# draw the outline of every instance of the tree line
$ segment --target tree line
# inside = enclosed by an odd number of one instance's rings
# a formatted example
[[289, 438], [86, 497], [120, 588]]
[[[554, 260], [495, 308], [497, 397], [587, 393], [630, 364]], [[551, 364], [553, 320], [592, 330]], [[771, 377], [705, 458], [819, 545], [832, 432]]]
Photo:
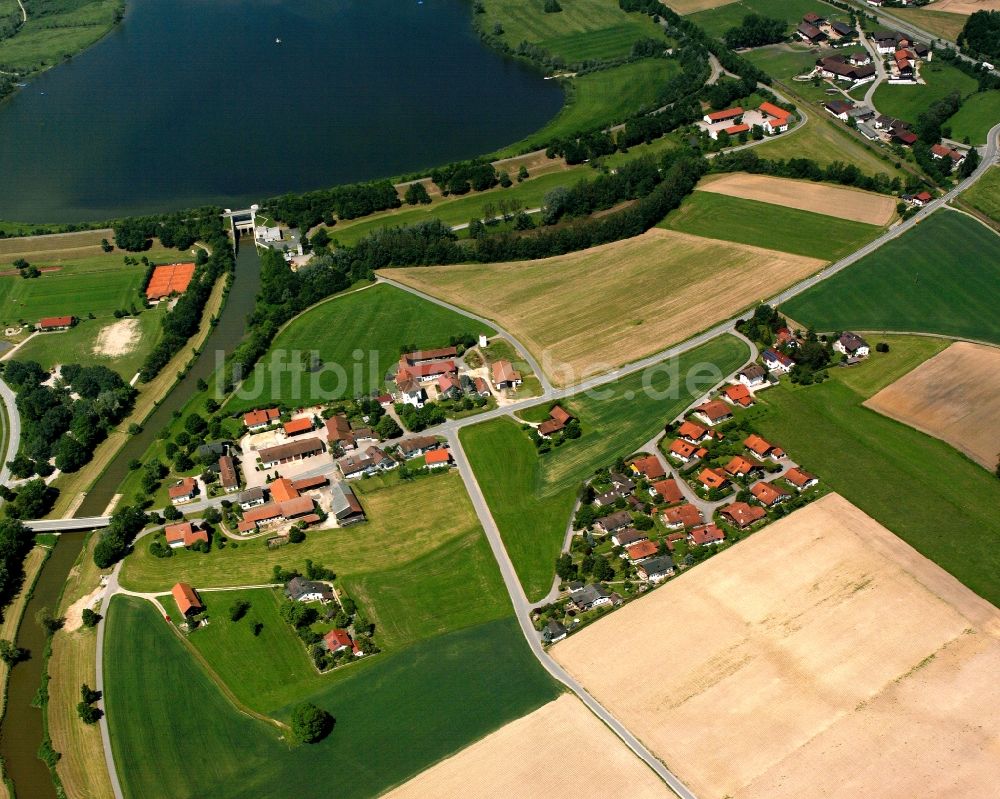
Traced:
[[1000, 11], [992, 11], [982, 10], [975, 12], [969, 16], [957, 41], [959, 45], [971, 52], [993, 59], [1000, 59]]
[[322, 222], [328, 225], [334, 225], [337, 218], [346, 220], [362, 217], [376, 212], [400, 207], [401, 203], [394, 185], [389, 179], [344, 185], [300, 194], [287, 194], [264, 201], [261, 207], [271, 214], [275, 219], [305, 232]]
[[736, 172], [743, 171], [756, 174], [764, 174], [799, 179], [837, 183], [879, 193], [897, 193], [903, 188], [899, 177], [890, 178], [882, 173], [871, 175], [864, 174], [856, 165], [836, 161], [823, 167], [809, 158], [793, 158], [785, 160], [770, 160], [762, 158], [750, 150], [739, 150], [720, 154], [711, 161], [710, 171], [714, 173]]

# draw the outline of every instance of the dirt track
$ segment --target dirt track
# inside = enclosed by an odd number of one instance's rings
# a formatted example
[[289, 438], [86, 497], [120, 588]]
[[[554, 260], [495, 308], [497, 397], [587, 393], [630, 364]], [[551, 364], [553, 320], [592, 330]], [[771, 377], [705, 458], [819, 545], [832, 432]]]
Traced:
[[730, 173], [717, 178], [713, 176], [699, 184], [698, 190], [706, 191], [783, 206], [876, 225], [885, 225], [893, 218], [897, 200], [892, 197], [845, 187], [769, 176], [740, 173]]
[[488, 265], [462, 265], [385, 270], [386, 276], [492, 319], [511, 332], [531, 350], [556, 385], [566, 385], [650, 355], [744, 309], [765, 296], [820, 270], [825, 261], [761, 248], [654, 228], [640, 236], [574, 253], [537, 260]]
[[769, 799], [812, 797], [973, 797], [992, 795], [1000, 777], [1000, 704], [1000, 612], [842, 498], [831, 495], [764, 530], [635, 603], [555, 646], [553, 655], [700, 796]]
[[945, 441], [990, 470], [996, 467], [1000, 454], [1000, 348], [963, 342], [957, 342], [922, 364], [866, 401], [867, 407]]
[[515, 797], [522, 799], [595, 796], [626, 799], [669, 798], [674, 795], [646, 765], [642, 762], [574, 696], [566, 694], [526, 716], [513, 722], [417, 776], [385, 796], [395, 799], [490, 797]]

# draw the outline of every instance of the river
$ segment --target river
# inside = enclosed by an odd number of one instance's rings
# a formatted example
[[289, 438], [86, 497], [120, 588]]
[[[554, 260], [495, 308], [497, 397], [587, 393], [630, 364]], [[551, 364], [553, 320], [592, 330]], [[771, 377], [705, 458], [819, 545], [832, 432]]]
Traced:
[[459, 0], [130, 0], [124, 22], [93, 48], [35, 78], [0, 109], [0, 218], [28, 222], [72, 222], [215, 204], [233, 208], [274, 195], [399, 174], [489, 152], [524, 137], [544, 125], [563, 105], [562, 89], [532, 69], [483, 46], [471, 27], [471, 3]]

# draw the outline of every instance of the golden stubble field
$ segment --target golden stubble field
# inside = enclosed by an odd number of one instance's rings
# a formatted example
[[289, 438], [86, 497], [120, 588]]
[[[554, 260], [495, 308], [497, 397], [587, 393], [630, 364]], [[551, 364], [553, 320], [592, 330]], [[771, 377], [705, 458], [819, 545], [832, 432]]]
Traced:
[[113, 229], [104, 229], [69, 233], [0, 239], [0, 264], [9, 264], [21, 257], [31, 262], [56, 262], [67, 259], [87, 257], [104, 254], [101, 245], [102, 238], [114, 242]]
[[757, 247], [653, 228], [640, 236], [561, 256], [531, 261], [380, 270], [380, 274], [496, 321], [530, 349], [555, 385], [568, 385], [653, 354], [690, 337], [821, 269], [825, 261]]
[[864, 403], [867, 407], [945, 441], [991, 471], [1000, 459], [1000, 348], [964, 342], [956, 342], [879, 392]]
[[1000, 0], [937, 0], [925, 7], [926, 10], [953, 13], [967, 16], [978, 11], [1000, 11]]
[[893, 197], [841, 186], [746, 173], [730, 173], [718, 177], [711, 176], [698, 185], [698, 190], [718, 193], [740, 198], [754, 200], [880, 226], [888, 224], [894, 216], [897, 200]]
[[994, 795], [1000, 772], [1000, 612], [838, 495], [827, 495], [552, 648], [555, 658], [700, 796], [769, 799], [812, 797], [974, 797]]
[[672, 799], [675, 794], [573, 695], [565, 694], [558, 699], [511, 723], [415, 777], [387, 795], [388, 799], [458, 798], [507, 796], [522, 799], [551, 799], [558, 796], [574, 797], [593, 796], [638, 799]]

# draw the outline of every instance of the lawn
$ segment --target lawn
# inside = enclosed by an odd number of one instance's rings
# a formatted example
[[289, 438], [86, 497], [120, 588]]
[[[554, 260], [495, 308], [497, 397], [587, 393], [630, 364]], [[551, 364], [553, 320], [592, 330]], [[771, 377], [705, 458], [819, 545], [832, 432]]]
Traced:
[[951, 126], [951, 138], [960, 141], [967, 141], [972, 144], [982, 144], [986, 142], [987, 134], [990, 129], [1000, 121], [1000, 91], [994, 90], [983, 92], [976, 92], [967, 98], [958, 112], [947, 121], [946, 126]]
[[878, 226], [777, 205], [702, 191], [695, 191], [658, 226], [663, 228], [788, 252], [833, 261], [855, 250], [882, 232]]
[[[996, 548], [1000, 525], [995, 509], [1000, 506], [1000, 481], [947, 444], [861, 406], [864, 399], [906, 371], [897, 367], [881, 374], [881, 356], [877, 355], [856, 370], [831, 370], [831, 379], [819, 385], [798, 388], [786, 382], [762, 395], [762, 402], [748, 412], [759, 430], [767, 439], [778, 442], [797, 460], [808, 464], [827, 484], [993, 604], [1000, 604], [1000, 550]], [[864, 377], [865, 372], [877, 372], [873, 378]], [[901, 366], [913, 365], [909, 358]], [[897, 341], [893, 348], [906, 347]]]
[[43, 5], [25, 2], [29, 12], [27, 21], [13, 37], [0, 41], [0, 66], [29, 72], [50, 67], [87, 48], [107, 33], [114, 24], [116, 14], [123, 9], [124, 4], [116, 0], [52, 0], [43, 4], [46, 13], [40, 14], [35, 11]]
[[814, 48], [804, 44], [791, 44], [783, 43], [754, 49], [745, 53], [744, 57], [765, 71], [773, 78], [786, 81], [793, 77], [811, 72], [819, 59], [837, 52], [835, 48]]
[[[41, 269], [59, 266], [59, 271], [44, 272], [37, 278], [27, 279], [20, 277], [12, 267], [2, 266], [0, 271], [15, 273], [0, 275], [0, 325], [7, 326], [23, 319], [32, 323], [45, 316], [73, 315], [85, 319], [90, 313], [99, 318], [110, 317], [115, 310], [143, 306], [143, 298], [139, 293], [147, 269], [141, 264], [125, 266], [121, 255], [116, 253], [75, 259], [29, 258], [29, 262]], [[161, 263], [180, 260], [190, 256], [174, 250], [159, 249], [148, 254], [149, 259]]]
[[88, 365], [102, 365], [117, 371], [126, 381], [131, 380], [152, 349], [162, 337], [162, 321], [167, 305], [161, 304], [155, 308], [142, 311], [137, 318], [139, 337], [132, 350], [126, 354], [111, 356], [103, 354], [97, 344], [102, 331], [119, 322], [112, 319], [95, 320], [83, 319], [70, 331], [38, 335], [27, 342], [19, 349], [16, 357], [21, 360], [36, 360], [47, 370], [56, 364], [77, 363]]
[[[332, 785], [344, 799], [377, 795], [516, 718], [553, 699], [559, 690], [533, 659], [514, 620], [499, 620], [422, 642], [394, 656], [380, 656], [345, 670], [348, 674], [311, 698], [337, 718], [333, 733], [320, 744], [289, 747], [272, 727], [237, 713], [148, 602], [128, 597], [114, 598], [108, 619], [106, 662], [106, 701], [115, 758], [126, 798], [156, 799], [180, 796], [210, 796], [219, 799], [253, 796], [296, 796], [308, 799], [329, 795]], [[290, 708], [281, 708], [277, 714], [285, 718]]]
[[[583, 435], [540, 457], [520, 426], [505, 418], [462, 429], [460, 438], [529, 600], [538, 600], [548, 592], [554, 576], [554, 566], [581, 482], [595, 470], [637, 450], [712, 383], [743, 365], [749, 353], [743, 342], [727, 336], [712, 341], [668, 363], [677, 371], [675, 375], [668, 369], [643, 371], [602, 387], [597, 393], [574, 396], [561, 403], [581, 421]], [[700, 378], [694, 376], [689, 386], [684, 378], [700, 368], [707, 368]]]
[[920, 75], [926, 81], [926, 85], [896, 85], [882, 84], [875, 91], [873, 102], [880, 114], [892, 116], [915, 123], [919, 114], [926, 110], [929, 105], [957, 90], [963, 97], [977, 90], [977, 81], [955, 67], [941, 60], [935, 60], [920, 67]]
[[1000, 237], [982, 224], [961, 213], [942, 210], [858, 262], [784, 304], [782, 310], [797, 321], [820, 330], [849, 329], [937, 333], [1000, 343], [1000, 319], [995, 311], [1000, 305]]
[[[394, 372], [402, 347], [433, 348], [447, 345], [450, 337], [465, 334], [491, 334], [495, 331], [480, 323], [391, 286], [377, 285], [325, 301], [304, 312], [279, 332], [254, 372], [226, 403], [226, 409], [232, 413], [276, 402], [297, 407], [378, 390], [384, 386], [386, 373]], [[308, 371], [308, 357], [317, 352], [323, 366], [316, 372]]]
[[805, 13], [816, 12], [831, 20], [848, 20], [849, 14], [815, 0], [740, 0], [736, 2], [688, 15], [686, 18], [713, 36], [720, 37], [730, 28], [739, 26], [746, 15], [753, 14], [784, 20], [788, 23], [788, 32], [792, 32]]
[[961, 195], [961, 199], [995, 221], [1000, 223], [1000, 167], [994, 166], [969, 189]]
[[660, 91], [665, 81], [680, 69], [674, 61], [661, 58], [651, 58], [563, 80], [567, 97], [565, 105], [557, 116], [531, 136], [505, 149], [504, 154], [510, 154], [538, 148], [555, 139], [563, 138], [599, 127], [616, 124], [644, 110], [651, 110], [656, 107]]
[[516, 370], [520, 372], [522, 379], [522, 385], [515, 390], [508, 390], [508, 397], [512, 399], [523, 399], [538, 396], [543, 393], [541, 383], [526, 360], [506, 339], [495, 338], [483, 351], [489, 363], [503, 359], [510, 361]]
[[606, 59], [630, 55], [633, 42], [639, 39], [663, 35], [647, 16], [637, 13], [624, 13], [615, 0], [576, 0], [562, 4], [562, 11], [557, 13], [544, 13], [542, 0], [485, 0], [485, 13], [475, 17], [478, 25], [489, 32], [498, 21], [503, 26], [503, 40], [515, 50], [523, 40], [537, 45], [570, 63], [593, 59]]
[[378, 229], [391, 226], [406, 226], [436, 218], [451, 226], [468, 223], [472, 219], [484, 219], [486, 206], [492, 205], [494, 214], [499, 212], [499, 203], [516, 201], [525, 209], [533, 209], [541, 206], [546, 194], [556, 186], [569, 186], [581, 179], [593, 176], [593, 171], [585, 164], [561, 171], [545, 174], [521, 183], [514, 183], [510, 188], [474, 193], [468, 195], [437, 198], [429, 205], [408, 206], [386, 213], [372, 215], [355, 221], [341, 222], [328, 230], [332, 238], [342, 245], [354, 245], [366, 235]]

